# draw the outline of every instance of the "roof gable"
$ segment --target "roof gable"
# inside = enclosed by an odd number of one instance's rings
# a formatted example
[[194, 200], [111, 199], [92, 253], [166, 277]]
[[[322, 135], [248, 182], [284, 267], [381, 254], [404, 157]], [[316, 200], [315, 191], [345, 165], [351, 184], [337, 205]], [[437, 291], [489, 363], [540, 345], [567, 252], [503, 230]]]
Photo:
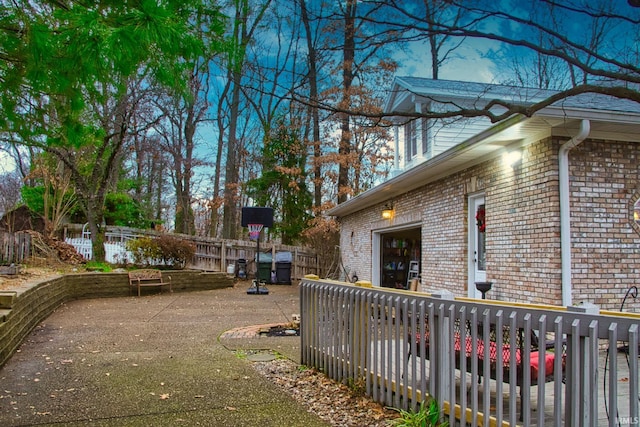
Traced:
[[[438, 80], [407, 76], [400, 76], [395, 78], [392, 89], [384, 106], [384, 112], [389, 114], [410, 112], [414, 110], [413, 104], [418, 101], [445, 103], [454, 101], [465, 102], [479, 108], [483, 108], [487, 103], [493, 100], [499, 100], [522, 105], [530, 105], [544, 100], [560, 92], [558, 91], [542, 89], [484, 83], [447, 80]], [[626, 112], [640, 114], [640, 104], [630, 100], [616, 98], [612, 96], [595, 93], [584, 93], [555, 101], [548, 109], [558, 108], [584, 110]], [[544, 115], [544, 109], [539, 113]]]
[[[328, 214], [340, 217], [347, 215], [420, 187], [499, 155], [507, 149], [525, 145], [550, 135], [558, 135], [569, 138], [577, 135], [581, 120], [588, 120], [592, 123], [589, 138], [595, 139], [640, 142], [640, 103], [595, 93], [586, 93], [560, 100], [538, 111], [531, 117], [516, 114], [479, 132], [440, 154], [393, 177], [381, 184], [331, 209]], [[415, 111], [415, 103], [436, 100], [441, 103], [466, 101], [472, 103], [497, 99], [520, 103], [541, 101], [558, 92], [545, 90], [502, 85], [409, 77], [397, 77], [383, 111], [390, 116], [400, 112], [407, 114]]]

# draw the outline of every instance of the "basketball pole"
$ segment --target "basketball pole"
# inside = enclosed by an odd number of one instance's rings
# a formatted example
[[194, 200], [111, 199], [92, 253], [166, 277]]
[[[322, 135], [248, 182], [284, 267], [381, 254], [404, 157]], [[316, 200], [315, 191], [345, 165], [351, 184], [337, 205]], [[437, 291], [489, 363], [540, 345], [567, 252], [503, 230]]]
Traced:
[[257, 243], [256, 256], [256, 269], [254, 283], [256, 287], [252, 286], [247, 290], [247, 294], [261, 294], [265, 295], [269, 293], [268, 289], [264, 285], [261, 290], [259, 277], [260, 255], [260, 240], [262, 228], [258, 233]]
[[244, 227], [249, 227], [251, 232], [251, 225], [261, 225], [258, 232], [257, 241], [256, 266], [256, 270], [254, 282], [255, 286], [251, 286], [247, 291], [248, 294], [268, 294], [267, 286], [260, 287], [259, 273], [260, 261], [260, 242], [261, 232], [263, 227], [271, 227], [273, 224], [273, 208], [269, 207], [242, 207], [242, 214], [241, 225]]

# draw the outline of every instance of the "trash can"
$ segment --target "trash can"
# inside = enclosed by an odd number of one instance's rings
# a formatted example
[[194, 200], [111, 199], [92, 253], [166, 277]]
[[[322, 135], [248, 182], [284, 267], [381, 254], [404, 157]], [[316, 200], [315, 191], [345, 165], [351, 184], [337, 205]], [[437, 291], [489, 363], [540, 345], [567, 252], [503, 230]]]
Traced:
[[292, 257], [292, 253], [287, 251], [277, 252], [275, 256], [275, 267], [277, 283], [280, 284], [286, 284], [291, 285], [291, 273]]
[[261, 253], [256, 257], [257, 267], [257, 277], [259, 281], [267, 283], [271, 283], [271, 274], [272, 258], [271, 253]]
[[237, 263], [235, 270], [236, 277], [243, 279], [247, 278], [247, 264], [246, 259], [241, 258], [237, 260], [236, 265]]

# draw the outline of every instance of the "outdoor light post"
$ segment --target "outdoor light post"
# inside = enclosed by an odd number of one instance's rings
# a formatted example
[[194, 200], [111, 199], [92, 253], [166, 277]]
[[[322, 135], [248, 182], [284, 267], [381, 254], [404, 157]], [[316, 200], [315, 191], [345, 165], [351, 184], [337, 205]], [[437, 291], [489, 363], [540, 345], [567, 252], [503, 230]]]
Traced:
[[475, 282], [476, 288], [476, 289], [482, 293], [482, 299], [486, 299], [486, 293], [490, 290], [492, 286], [492, 282]]

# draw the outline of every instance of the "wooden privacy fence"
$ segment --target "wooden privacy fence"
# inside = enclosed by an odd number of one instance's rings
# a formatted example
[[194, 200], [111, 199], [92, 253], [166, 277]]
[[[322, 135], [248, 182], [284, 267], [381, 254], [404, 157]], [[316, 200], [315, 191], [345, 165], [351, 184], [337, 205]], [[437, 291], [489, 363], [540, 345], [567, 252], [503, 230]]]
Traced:
[[[205, 271], [220, 272], [229, 271], [231, 265], [235, 267], [238, 260], [245, 260], [250, 279], [258, 268], [255, 262], [256, 256], [256, 243], [248, 241], [207, 238], [182, 234], [170, 234], [173, 236], [194, 243], [196, 248], [195, 255], [192, 261], [188, 263], [188, 268], [200, 269]], [[291, 252], [291, 279], [298, 280], [309, 274], [322, 275], [327, 274], [321, 270], [318, 255], [310, 248], [272, 243], [261, 243], [261, 253], [270, 252], [273, 265], [275, 269], [276, 252]], [[149, 230], [108, 226], [105, 237], [105, 250], [108, 262], [116, 263], [134, 261], [132, 255], [126, 251], [126, 241], [145, 236], [150, 237], [157, 237], [165, 233]], [[73, 245], [87, 259], [91, 259], [92, 252], [90, 238], [87, 227], [79, 224], [65, 225], [64, 236], [65, 241]]]
[[5, 264], [20, 263], [30, 256], [31, 250], [31, 237], [28, 233], [22, 232], [13, 233], [2, 231], [0, 231], [0, 264]]

